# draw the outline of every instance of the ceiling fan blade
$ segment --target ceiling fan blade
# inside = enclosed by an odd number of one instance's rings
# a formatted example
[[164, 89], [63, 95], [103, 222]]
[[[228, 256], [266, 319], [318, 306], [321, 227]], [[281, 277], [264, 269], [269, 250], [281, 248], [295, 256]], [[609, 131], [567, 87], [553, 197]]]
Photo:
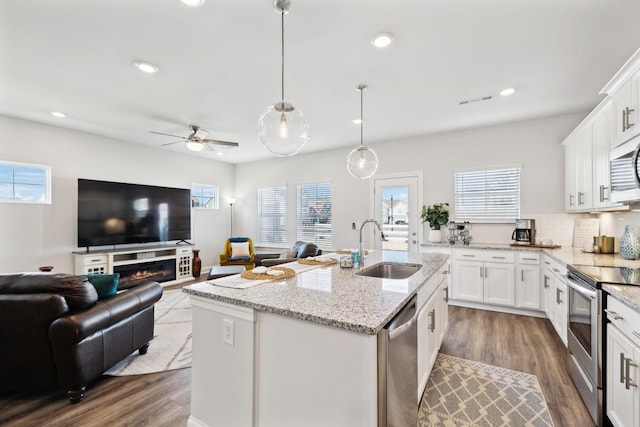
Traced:
[[204, 144], [204, 145], [208, 150], [212, 152], [216, 152], [216, 150], [211, 147], [212, 146], [208, 144]]
[[235, 142], [231, 142], [218, 140], [208, 139], [204, 139], [202, 142], [209, 144], [222, 146], [233, 147], [238, 147], [240, 143]]
[[161, 135], [174, 137], [176, 138], [180, 138], [184, 140], [186, 139], [185, 137], [176, 135], [169, 134], [153, 131], [149, 131], [150, 133], [157, 134]]
[[165, 146], [172, 145], [177, 143], [181, 143], [185, 141], [173, 141], [175, 142], [164, 143], [166, 144], [161, 144], [161, 146]]

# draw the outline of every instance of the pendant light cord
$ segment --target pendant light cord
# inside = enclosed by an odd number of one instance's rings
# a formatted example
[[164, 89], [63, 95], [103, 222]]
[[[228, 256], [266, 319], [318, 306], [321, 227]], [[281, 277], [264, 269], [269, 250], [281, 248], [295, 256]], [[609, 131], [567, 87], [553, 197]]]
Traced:
[[361, 118], [360, 125], [361, 135], [360, 142], [361, 144], [359, 145], [363, 146], [363, 121], [364, 123], [363, 114], [363, 95], [364, 89], [363, 87], [360, 91], [361, 97], [360, 95], [361, 101], [360, 110], [360, 120]]
[[281, 98], [283, 109], [284, 107], [284, 103], [285, 99], [284, 94], [284, 82], [285, 58], [284, 25], [284, 17], [285, 13], [284, 9], [281, 9]]

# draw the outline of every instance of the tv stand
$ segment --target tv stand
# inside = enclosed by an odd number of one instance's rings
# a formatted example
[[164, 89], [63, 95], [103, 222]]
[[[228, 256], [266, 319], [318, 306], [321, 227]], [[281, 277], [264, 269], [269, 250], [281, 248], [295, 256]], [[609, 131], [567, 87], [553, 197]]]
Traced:
[[193, 249], [189, 246], [172, 247], [160, 246], [158, 247], [147, 247], [97, 250], [89, 252], [82, 251], [74, 252], [75, 262], [75, 274], [111, 274], [126, 267], [127, 270], [134, 270], [137, 265], [141, 267], [157, 262], [170, 262], [172, 273], [175, 265], [175, 278], [172, 277], [168, 280], [157, 280], [164, 286], [169, 286], [193, 280], [192, 269]]

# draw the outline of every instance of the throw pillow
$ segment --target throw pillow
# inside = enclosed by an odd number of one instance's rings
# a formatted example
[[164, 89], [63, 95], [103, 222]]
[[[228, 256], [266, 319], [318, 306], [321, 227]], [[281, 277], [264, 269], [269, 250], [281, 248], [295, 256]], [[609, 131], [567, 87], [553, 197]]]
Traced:
[[249, 257], [250, 256], [249, 249], [249, 243], [247, 242], [243, 242], [237, 243], [231, 242], [232, 255], [230, 256], [233, 258], [245, 257]]
[[83, 275], [95, 288], [97, 292], [99, 300], [112, 296], [116, 294], [120, 276], [119, 272], [114, 274], [93, 274]]
[[284, 249], [280, 255], [280, 259], [287, 259], [296, 258], [297, 254], [295, 251], [290, 251], [292, 250]]

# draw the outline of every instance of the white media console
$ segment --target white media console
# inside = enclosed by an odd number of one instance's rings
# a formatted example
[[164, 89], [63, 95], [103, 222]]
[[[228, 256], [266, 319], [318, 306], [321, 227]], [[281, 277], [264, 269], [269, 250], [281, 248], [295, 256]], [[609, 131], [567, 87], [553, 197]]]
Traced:
[[121, 273], [121, 281], [129, 277], [133, 280], [144, 280], [143, 270], [149, 270], [157, 276], [150, 279], [160, 282], [163, 286], [167, 286], [193, 280], [192, 267], [193, 252], [192, 247], [179, 246], [173, 247], [163, 246], [159, 247], [152, 247], [100, 250], [85, 252], [74, 252], [75, 262], [75, 274], [106, 274]]

